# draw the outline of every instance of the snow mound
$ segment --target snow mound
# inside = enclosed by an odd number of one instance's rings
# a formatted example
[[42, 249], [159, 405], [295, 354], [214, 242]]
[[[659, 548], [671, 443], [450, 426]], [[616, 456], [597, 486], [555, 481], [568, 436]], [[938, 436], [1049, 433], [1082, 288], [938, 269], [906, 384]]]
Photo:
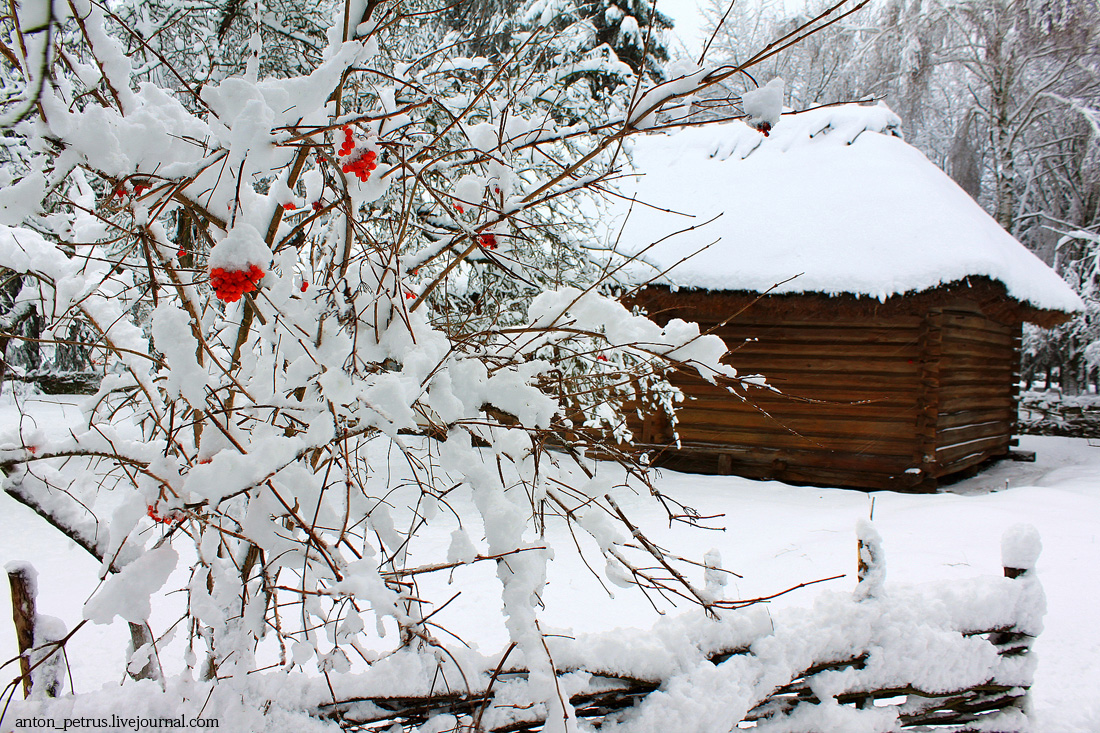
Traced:
[[606, 235], [623, 254], [638, 257], [630, 276], [637, 281], [656, 280], [672, 286], [716, 290], [772, 291], [778, 293], [847, 293], [883, 299], [893, 295], [927, 290], [972, 276], [985, 276], [1002, 282], [1011, 296], [1037, 308], [1074, 312], [1082, 307], [1079, 299], [1060, 277], [1004, 230], [978, 204], [920, 152], [901, 140], [900, 119], [886, 107], [850, 104], [784, 115], [767, 137], [740, 121], [642, 137], [635, 140], [632, 158], [637, 177], [624, 179], [621, 189], [626, 198], [614, 204]]

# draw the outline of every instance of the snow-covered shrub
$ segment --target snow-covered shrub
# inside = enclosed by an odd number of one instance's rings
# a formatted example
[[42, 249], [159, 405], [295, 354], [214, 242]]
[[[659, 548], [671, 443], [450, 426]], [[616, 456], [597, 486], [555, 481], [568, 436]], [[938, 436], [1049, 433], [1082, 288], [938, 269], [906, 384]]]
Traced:
[[[104, 582], [83, 608], [88, 623], [128, 620], [136, 640], [131, 669], [142, 669], [172, 635], [186, 637], [179, 666], [197, 678], [239, 682], [256, 669], [310, 667], [329, 676], [376, 662], [379, 643], [437, 669], [454, 657], [432, 631], [431, 613], [443, 603], [420, 592], [419, 577], [470, 563], [496, 564], [509, 633], [531, 672], [529, 699], [570, 720], [537, 619], [545, 567], [552, 554], [540, 536], [545, 521], [569, 521], [591, 536], [619, 581], [694, 600], [711, 612], [723, 603], [676, 571], [679, 559], [630, 537], [631, 524], [590, 469], [589, 449], [615, 455], [624, 399], [670, 404], [675, 395], [659, 375], [669, 367], [695, 370], [709, 380], [735, 380], [721, 341], [677, 320], [662, 329], [607, 295], [620, 263], [591, 250], [583, 222], [599, 213], [593, 198], [615, 173], [622, 140], [663, 108], [739, 70], [705, 69], [649, 90], [621, 84], [618, 112], [589, 119], [557, 114], [571, 75], [524, 64], [522, 49], [503, 61], [449, 57], [425, 34], [418, 3], [361, 2], [310, 5], [229, 3], [222, 18], [195, 4], [25, 0], [1, 20], [4, 148], [0, 148], [0, 265], [18, 286], [4, 318], [35, 310], [46, 342], [66, 344], [73, 333], [105, 377], [77, 423], [62, 432], [19, 431], [0, 436], [4, 488], [101, 560]], [[150, 599], [167, 594], [181, 569], [187, 574], [184, 619], [169, 629], [149, 629]], [[425, 526], [453, 522], [485, 539], [477, 547], [460, 540], [434, 560], [415, 542]], [[448, 499], [456, 490], [470, 494], [479, 517], [450, 514]], [[627, 463], [630, 473], [645, 484], [645, 467]], [[665, 499], [670, 518], [692, 519]], [[406, 464], [400, 475], [390, 470], [395, 454]]]

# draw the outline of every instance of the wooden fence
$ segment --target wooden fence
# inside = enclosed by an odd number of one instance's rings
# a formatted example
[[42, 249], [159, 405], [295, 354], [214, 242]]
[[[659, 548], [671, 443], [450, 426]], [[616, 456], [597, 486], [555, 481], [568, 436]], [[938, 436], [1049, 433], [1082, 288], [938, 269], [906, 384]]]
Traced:
[[[749, 728], [758, 732], [893, 731], [1020, 731], [1028, 728], [1025, 701], [1035, 672], [1031, 646], [1041, 627], [1046, 602], [1034, 570], [1039, 544], [1034, 529], [1012, 528], [1003, 543], [1004, 575], [912, 586], [886, 585], [882, 543], [870, 523], [860, 523], [858, 550], [858, 582], [854, 590], [819, 593], [812, 608], [769, 611], [762, 603], [710, 620], [699, 611], [664, 619], [650, 631], [624, 630], [574, 637], [548, 636], [545, 641], [558, 673], [557, 688], [577, 716], [596, 729], [722, 732]], [[416, 675], [408, 675], [410, 656], [427, 668], [440, 663], [434, 654], [409, 651], [383, 660], [329, 687], [329, 681], [277, 672], [255, 676], [277, 675], [300, 691], [315, 686], [318, 693], [294, 695], [306, 707], [298, 711], [348, 731], [433, 731], [539, 731], [546, 727], [546, 702], [532, 698], [522, 654], [514, 646], [500, 655], [479, 657], [476, 668], [464, 661], [461, 688], [417, 687]], [[34, 588], [11, 574], [21, 643], [30, 667], [41, 664], [41, 651], [26, 646], [34, 631], [26, 629]]]

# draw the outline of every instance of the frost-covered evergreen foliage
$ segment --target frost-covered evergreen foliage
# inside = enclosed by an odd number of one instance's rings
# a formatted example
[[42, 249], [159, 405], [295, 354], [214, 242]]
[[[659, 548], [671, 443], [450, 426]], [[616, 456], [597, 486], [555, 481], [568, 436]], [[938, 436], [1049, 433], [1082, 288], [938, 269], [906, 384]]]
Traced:
[[669, 58], [667, 47], [671, 20], [656, 10], [649, 0], [476, 0], [449, 6], [443, 13], [431, 16], [444, 33], [441, 44], [460, 48], [465, 55], [482, 55], [497, 59], [519, 54], [538, 70], [554, 69], [560, 83], [556, 111], [563, 119], [584, 120], [622, 110], [623, 98], [639, 86], [665, 80], [664, 64]]
[[593, 61], [599, 59], [625, 64], [631, 74], [641, 75], [648, 81], [664, 80], [663, 63], [669, 59], [667, 33], [672, 27], [671, 19], [659, 12], [650, 0], [524, 0], [519, 11], [523, 28], [530, 32], [539, 28], [555, 30], [554, 37], [549, 42], [550, 51], [577, 60]]
[[[741, 69], [703, 69], [655, 88], [616, 83], [597, 105], [574, 83], [579, 76], [629, 78], [615, 53], [545, 55], [547, 41], [566, 42], [569, 34], [533, 29], [495, 57], [462, 55], [459, 45], [444, 45], [419, 3], [122, 3], [25, 1], [1, 19], [3, 166], [0, 170], [0, 267], [4, 268], [4, 338], [30, 344], [16, 326], [34, 314], [46, 347], [78, 346], [106, 376], [76, 422], [59, 431], [37, 431], [29, 421], [0, 438], [4, 489], [101, 560], [104, 583], [83, 607], [87, 623], [128, 620], [134, 633], [132, 672], [174, 652], [186, 675], [235, 685], [260, 668], [339, 674], [392, 655], [451, 678], [463, 671], [430, 619], [447, 599], [429, 593], [422, 578], [480, 562], [496, 569], [507, 628], [529, 676], [512, 710], [542, 710], [549, 731], [570, 728], [573, 717], [538, 622], [545, 567], [553, 553], [541, 534], [547, 522], [567, 522], [604, 556], [612, 579], [660, 596], [687, 598], [714, 612], [727, 603], [696, 587], [676, 568], [683, 561], [638, 537], [612, 497], [616, 487], [593, 472], [589, 450], [620, 458], [637, 488], [652, 492], [671, 519], [694, 521], [695, 514], [646, 486], [646, 467], [623, 454], [623, 405], [670, 407], [675, 395], [661, 376], [669, 367], [693, 371], [714, 382], [736, 383], [721, 340], [677, 319], [662, 328], [612, 298], [620, 263], [596, 247], [585, 227], [616, 172], [623, 141], [666, 108]], [[150, 598], [162, 598], [182, 574], [182, 619], [168, 628], [149, 628]], [[452, 548], [424, 546], [422, 529], [453, 525]], [[629, 35], [628, 15], [661, 25], [642, 2], [616, 20], [619, 36]], [[477, 511], [460, 516], [449, 503], [460, 493]]]

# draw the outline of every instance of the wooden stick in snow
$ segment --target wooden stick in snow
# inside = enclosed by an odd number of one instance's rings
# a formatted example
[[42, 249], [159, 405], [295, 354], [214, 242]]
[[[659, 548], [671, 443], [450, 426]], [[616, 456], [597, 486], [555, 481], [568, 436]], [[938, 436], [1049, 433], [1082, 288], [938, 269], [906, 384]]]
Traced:
[[20, 659], [24, 698], [29, 697], [32, 683], [29, 653], [34, 644], [34, 623], [36, 616], [36, 581], [33, 568], [29, 564], [21, 563], [12, 563], [6, 567], [11, 591], [13, 616]]

